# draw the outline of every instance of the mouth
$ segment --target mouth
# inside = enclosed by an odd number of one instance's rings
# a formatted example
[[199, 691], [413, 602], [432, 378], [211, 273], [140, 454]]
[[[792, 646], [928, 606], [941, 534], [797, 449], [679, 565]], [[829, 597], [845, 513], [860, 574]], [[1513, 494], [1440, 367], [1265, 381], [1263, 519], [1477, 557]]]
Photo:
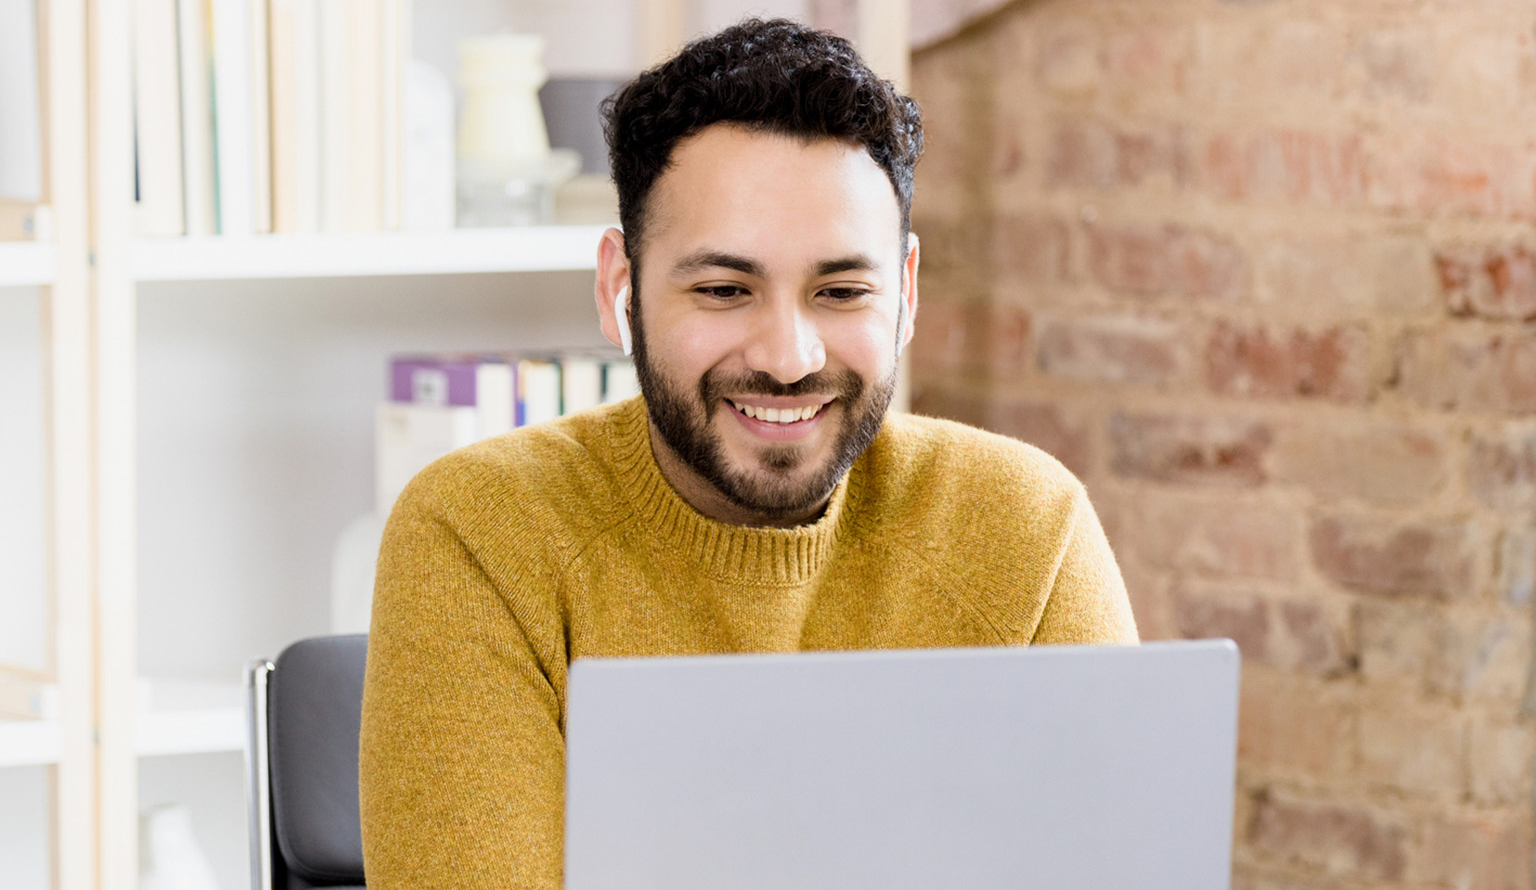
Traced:
[[741, 415], [759, 421], [772, 424], [787, 425], [808, 421], [815, 417], [829, 402], [819, 402], [809, 405], [787, 406], [766, 406], [737, 401], [733, 399], [725, 399]]

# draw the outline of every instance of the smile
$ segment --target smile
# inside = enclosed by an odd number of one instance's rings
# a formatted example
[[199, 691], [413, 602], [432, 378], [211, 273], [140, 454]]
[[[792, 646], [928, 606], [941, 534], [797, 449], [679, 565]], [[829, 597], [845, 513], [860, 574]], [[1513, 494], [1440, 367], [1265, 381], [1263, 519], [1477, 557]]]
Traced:
[[808, 420], [815, 416], [825, 405], [819, 404], [809, 406], [784, 408], [764, 407], [743, 404], [727, 399], [737, 411], [745, 416], [771, 423], [788, 424]]

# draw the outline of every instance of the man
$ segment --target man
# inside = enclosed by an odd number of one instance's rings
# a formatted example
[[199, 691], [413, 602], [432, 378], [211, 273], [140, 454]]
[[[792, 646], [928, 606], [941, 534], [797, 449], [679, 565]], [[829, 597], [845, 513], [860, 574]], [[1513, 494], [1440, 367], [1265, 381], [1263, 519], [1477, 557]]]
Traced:
[[362, 803], [369, 888], [560, 887], [562, 860], [563, 736], [567, 666], [576, 657], [831, 649], [1135, 641], [1135, 627], [1113, 556], [1080, 484], [1056, 462], [1028, 445], [947, 422], [885, 414], [917, 308], [918, 240], [908, 232], [913, 169], [923, 141], [917, 107], [865, 68], [845, 41], [786, 22], [750, 21], [694, 44], [624, 88], [604, 108], [624, 231], [609, 230], [601, 240], [595, 293], [604, 333], [616, 345], [631, 342], [644, 397], [481, 443], [435, 463], [413, 482], [393, 511], [381, 554], [371, 636], [362, 746]]

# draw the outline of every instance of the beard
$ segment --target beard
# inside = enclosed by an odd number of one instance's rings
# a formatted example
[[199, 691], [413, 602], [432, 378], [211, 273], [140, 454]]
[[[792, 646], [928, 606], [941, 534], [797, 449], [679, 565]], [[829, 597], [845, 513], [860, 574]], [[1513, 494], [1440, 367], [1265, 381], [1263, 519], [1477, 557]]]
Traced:
[[[685, 464], [735, 505], [767, 517], [799, 515], [824, 502], [878, 433], [896, 387], [897, 367], [869, 386], [855, 371], [818, 372], [786, 385], [763, 371], [731, 376], [715, 370], [707, 371], [692, 391], [667, 379], [649, 359], [640, 324], [635, 324], [633, 358], [650, 419], [666, 446]], [[799, 445], [762, 446], [747, 458], [754, 464], [746, 467], [733, 466], [727, 457], [722, 437], [712, 425], [718, 410], [735, 410], [724, 400], [727, 393], [734, 396], [755, 395], [790, 397], [811, 394], [834, 394], [843, 412], [830, 452], [818, 467], [805, 466], [816, 458]]]

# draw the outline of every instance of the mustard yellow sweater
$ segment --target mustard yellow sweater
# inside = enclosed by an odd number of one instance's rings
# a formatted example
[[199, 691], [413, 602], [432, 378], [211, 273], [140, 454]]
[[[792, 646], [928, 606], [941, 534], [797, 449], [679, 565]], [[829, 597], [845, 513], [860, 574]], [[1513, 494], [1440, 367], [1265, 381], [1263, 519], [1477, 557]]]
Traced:
[[479, 443], [434, 463], [410, 484], [389, 519], [378, 566], [361, 739], [361, 797], [365, 858], [369, 890], [561, 887], [565, 700], [568, 664], [577, 657], [832, 649], [1133, 642], [1137, 635], [1120, 573], [1081, 485], [1054, 460], [1028, 445], [949, 422], [894, 414], [834, 493], [824, 516], [813, 525], [788, 530], [733, 527], [701, 517], [670, 488], [653, 460], [643, 402], [635, 400]]

